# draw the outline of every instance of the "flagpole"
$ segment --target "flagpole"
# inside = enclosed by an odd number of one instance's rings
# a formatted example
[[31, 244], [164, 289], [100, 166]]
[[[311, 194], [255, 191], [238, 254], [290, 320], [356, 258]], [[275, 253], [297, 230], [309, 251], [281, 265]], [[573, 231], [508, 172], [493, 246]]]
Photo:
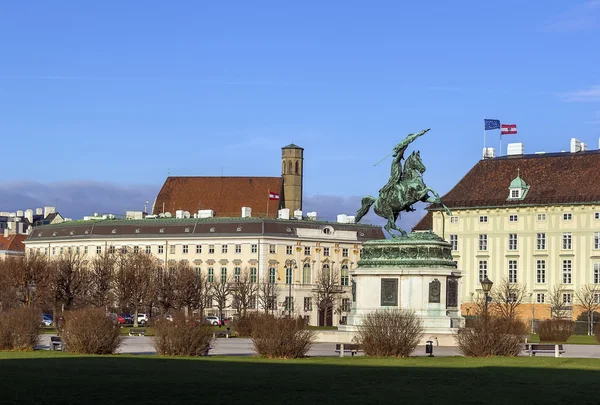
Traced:
[[485, 159], [487, 155], [486, 140], [486, 128], [485, 123], [486, 118], [484, 117], [484, 149], [483, 158]]
[[500, 132], [500, 156], [502, 156], [502, 129]]
[[270, 188], [268, 191], [267, 211], [267, 215], [266, 215], [268, 219], [269, 210], [270, 196], [271, 192], [270, 194]]

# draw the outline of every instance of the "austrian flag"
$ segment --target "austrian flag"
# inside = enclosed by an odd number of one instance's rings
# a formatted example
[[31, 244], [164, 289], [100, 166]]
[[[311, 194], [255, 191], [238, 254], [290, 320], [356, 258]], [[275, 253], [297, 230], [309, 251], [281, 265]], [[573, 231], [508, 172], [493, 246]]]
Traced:
[[517, 128], [516, 124], [501, 124], [501, 135], [512, 135], [517, 134]]
[[280, 199], [280, 195], [276, 193], [269, 191], [269, 200], [278, 200]]

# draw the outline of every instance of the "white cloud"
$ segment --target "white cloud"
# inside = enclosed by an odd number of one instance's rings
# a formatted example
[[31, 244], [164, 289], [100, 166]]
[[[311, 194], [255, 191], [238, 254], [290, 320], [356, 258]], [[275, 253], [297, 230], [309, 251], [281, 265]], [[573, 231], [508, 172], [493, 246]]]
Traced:
[[600, 85], [595, 85], [586, 89], [582, 89], [574, 91], [568, 92], [562, 94], [562, 100], [570, 102], [581, 102], [600, 101]]

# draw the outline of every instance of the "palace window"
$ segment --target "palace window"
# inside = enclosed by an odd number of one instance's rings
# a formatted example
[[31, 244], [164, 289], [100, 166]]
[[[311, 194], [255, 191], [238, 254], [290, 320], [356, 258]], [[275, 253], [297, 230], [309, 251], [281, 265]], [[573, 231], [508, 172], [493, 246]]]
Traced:
[[168, 253], [172, 254], [175, 254], [176, 250], [176, 245], [170, 245], [169, 248], [170, 248], [170, 252]]
[[562, 283], [565, 284], [571, 284], [572, 282], [572, 261], [570, 260], [563, 260], [562, 263]]
[[323, 256], [327, 256], [326, 257], [330, 256], [330, 248], [328, 247], [324, 247], [323, 250]]
[[537, 221], [546, 221], [546, 214], [544, 213], [538, 213], [537, 216]]
[[572, 213], [564, 213], [563, 216], [563, 220], [568, 221], [572, 220]]
[[234, 282], [239, 282], [240, 280], [241, 272], [241, 268], [236, 266], [235, 268], [234, 266]]
[[487, 260], [482, 260], [478, 262], [479, 276], [479, 280], [480, 282], [484, 280], [487, 276], [488, 264]]
[[226, 245], [222, 245], [222, 254], [227, 254], [228, 252], [228, 245], [224, 244]]
[[251, 253], [257, 253], [258, 251], [258, 245], [256, 244], [252, 244], [251, 247]]
[[271, 284], [275, 284], [276, 280], [276, 270], [274, 267], [270, 267], [269, 270], [269, 283]]
[[451, 250], [456, 251], [458, 250], [458, 235], [450, 235], [450, 238]]
[[306, 255], [310, 255], [311, 253], [311, 247], [307, 246], [308, 247], [304, 247], [304, 254]]
[[517, 273], [518, 269], [517, 268], [517, 261], [515, 260], [509, 260], [508, 263], [508, 282], [511, 283], [517, 283], [517, 278], [518, 280]]
[[459, 221], [459, 217], [455, 216], [451, 216], [450, 219], [450, 223], [453, 224], [457, 224]]
[[596, 220], [600, 220], [600, 212], [595, 212], [594, 215], [594, 219]]
[[536, 283], [542, 284], [546, 283], [546, 261], [544, 260], [537, 260], [536, 263]]
[[509, 221], [512, 222], [517, 222], [518, 220], [518, 215], [514, 214], [513, 214], [509, 216]]
[[311, 284], [311, 267], [309, 263], [304, 263], [303, 268], [303, 284]]
[[341, 268], [341, 285], [346, 286], [350, 285], [349, 284], [349, 275], [348, 266], [344, 264]]
[[593, 280], [594, 284], [600, 284], [600, 263], [594, 263], [593, 266], [593, 275], [594, 279]]
[[237, 254], [241, 253], [241, 244], [236, 244], [235, 247], [235, 253]]
[[572, 248], [572, 234], [570, 233], [563, 233], [562, 244], [562, 249], [567, 250], [571, 250]]
[[600, 232], [595, 232], [594, 235], [594, 249], [600, 249]]
[[202, 245], [196, 245], [196, 254], [201, 254], [202, 252]]
[[537, 293], [536, 296], [536, 302], [539, 303], [544, 303], [545, 301], [545, 294], [543, 293]]
[[304, 311], [312, 311], [312, 302], [311, 297], [304, 297]]
[[509, 234], [509, 244], [508, 249], [511, 250], [517, 250], [518, 248], [518, 235], [516, 234]]
[[189, 249], [188, 245], [183, 245], [182, 248], [182, 253], [184, 254], [188, 254]]
[[226, 283], [227, 281], [227, 268], [225, 267], [221, 267], [221, 281], [222, 283]]
[[255, 267], [251, 267], [250, 270], [250, 282], [252, 283], [256, 283], [258, 278], [257, 275], [257, 268]]
[[[101, 246], [97, 246], [96, 249], [96, 254], [101, 254], [102, 252], [102, 248]], [[52, 253], [54, 256], [55, 252], [55, 248], [52, 248]]]
[[292, 255], [293, 253], [293, 246], [289, 245], [287, 245], [286, 248], [286, 254], [288, 255]]
[[293, 278], [293, 269], [291, 268], [286, 268], [285, 284], [292, 284]]
[[201, 274], [201, 267], [199, 266], [195, 266], [194, 269], [196, 274], [199, 275]]
[[546, 234], [544, 233], [537, 233], [536, 240], [536, 250], [546, 250]]
[[349, 249], [347, 248], [342, 248], [342, 257], [349, 257]]
[[151, 254], [151, 247], [152, 246], [148, 245], [146, 246], [145, 247], [145, 253], [147, 254]]
[[572, 294], [570, 293], [563, 293], [563, 303], [566, 304], [572, 304]]
[[214, 281], [214, 269], [213, 267], [209, 267], [207, 270], [208, 277], [208, 281], [209, 283], [213, 283]]
[[133, 248], [133, 253], [137, 254], [138, 252], [139, 254], [139, 246], [135, 245]]
[[209, 245], [208, 252], [209, 254], [213, 254], [215, 253], [215, 249], [214, 245]]
[[482, 251], [487, 251], [488, 249], [488, 239], [487, 234], [480, 234], [479, 237], [479, 250]]
[[488, 216], [486, 215], [484, 216], [480, 216], [479, 218], [479, 222], [482, 223], [487, 223], [488, 221]]
[[342, 298], [341, 309], [345, 312], [349, 312], [351, 308], [351, 300], [348, 298]]

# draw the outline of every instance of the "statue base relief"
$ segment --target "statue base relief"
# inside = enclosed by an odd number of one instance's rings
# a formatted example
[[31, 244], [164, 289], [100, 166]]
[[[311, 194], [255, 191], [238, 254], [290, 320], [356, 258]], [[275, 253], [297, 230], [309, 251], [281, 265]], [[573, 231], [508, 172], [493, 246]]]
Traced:
[[459, 299], [460, 295], [461, 274], [452, 258], [450, 244], [431, 232], [411, 233], [407, 237], [365, 242], [357, 268], [349, 272], [352, 278], [353, 292], [351, 311], [347, 318], [347, 324], [338, 326], [339, 335], [355, 335], [365, 315], [371, 312], [388, 308], [393, 308], [412, 310], [422, 319], [424, 329], [423, 344], [428, 340], [432, 340], [434, 345], [455, 346], [454, 335], [457, 329], [464, 326], [464, 320], [461, 316]]

